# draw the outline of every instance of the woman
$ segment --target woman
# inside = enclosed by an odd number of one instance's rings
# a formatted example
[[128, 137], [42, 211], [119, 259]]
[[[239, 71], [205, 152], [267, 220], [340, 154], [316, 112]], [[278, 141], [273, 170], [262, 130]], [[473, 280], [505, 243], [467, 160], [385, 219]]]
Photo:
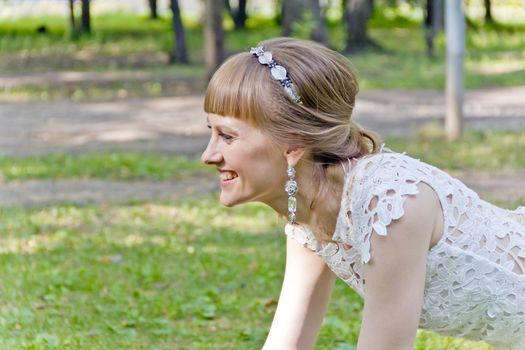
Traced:
[[249, 52], [237, 54], [226, 61], [215, 74], [210, 82], [204, 101], [212, 136], [201, 158], [205, 163], [216, 166], [220, 173], [221, 201], [226, 206], [255, 201], [267, 204], [280, 214], [288, 216], [286, 270], [279, 303], [264, 349], [311, 349], [315, 342], [336, 277], [340, 278], [364, 297], [364, 310], [357, 350], [385, 350], [412, 349], [417, 329], [423, 328], [447, 335], [487, 341], [499, 349], [525, 350], [525, 207], [510, 211], [496, 207], [482, 200], [462, 183], [436, 168], [405, 155], [383, 150], [376, 135], [360, 127], [351, 118], [358, 89], [356, 79], [343, 56], [319, 44], [288, 38], [278, 38], [263, 42]]

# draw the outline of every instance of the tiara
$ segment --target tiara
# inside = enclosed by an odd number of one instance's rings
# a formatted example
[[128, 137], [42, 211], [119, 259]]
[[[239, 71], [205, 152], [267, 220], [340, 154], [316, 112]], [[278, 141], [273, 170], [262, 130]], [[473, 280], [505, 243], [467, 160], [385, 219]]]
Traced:
[[250, 49], [250, 53], [257, 56], [259, 63], [263, 65], [267, 65], [270, 69], [271, 75], [275, 80], [278, 80], [281, 85], [290, 98], [294, 101], [300, 104], [301, 99], [296, 91], [294, 86], [292, 82], [288, 76], [287, 71], [284, 67], [278, 64], [273, 60], [271, 52], [265, 52], [262, 46], [258, 46]]

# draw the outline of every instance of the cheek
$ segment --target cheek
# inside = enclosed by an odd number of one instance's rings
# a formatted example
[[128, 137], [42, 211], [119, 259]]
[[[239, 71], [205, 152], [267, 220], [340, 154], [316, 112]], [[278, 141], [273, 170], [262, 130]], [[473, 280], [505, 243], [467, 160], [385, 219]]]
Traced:
[[274, 153], [270, 153], [267, 149], [261, 149], [252, 155], [252, 160], [253, 167], [252, 171], [259, 171], [264, 173], [268, 176], [272, 178], [278, 178], [286, 174], [286, 162], [284, 157], [278, 157], [278, 155]]
[[266, 156], [260, 158], [254, 166], [252, 167], [251, 172], [253, 176], [258, 178], [260, 184], [267, 186], [273, 187], [278, 186], [282, 184], [286, 181], [286, 162], [282, 159], [278, 159], [277, 160], [275, 156], [272, 157]]

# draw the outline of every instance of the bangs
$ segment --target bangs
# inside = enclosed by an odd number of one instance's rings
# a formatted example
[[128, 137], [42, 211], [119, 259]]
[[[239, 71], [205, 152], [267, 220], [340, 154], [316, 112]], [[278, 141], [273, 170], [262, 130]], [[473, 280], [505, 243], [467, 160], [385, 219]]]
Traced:
[[261, 68], [263, 68], [251, 54], [247, 53], [240, 53], [228, 59], [217, 71], [216, 71], [208, 85], [204, 101], [204, 108], [205, 112], [240, 119], [254, 126], [259, 127], [263, 125], [264, 116], [263, 113], [268, 107], [263, 106], [264, 101], [270, 101], [270, 92], [263, 87], [269, 85], [266, 76], [270, 72], [263, 72]]

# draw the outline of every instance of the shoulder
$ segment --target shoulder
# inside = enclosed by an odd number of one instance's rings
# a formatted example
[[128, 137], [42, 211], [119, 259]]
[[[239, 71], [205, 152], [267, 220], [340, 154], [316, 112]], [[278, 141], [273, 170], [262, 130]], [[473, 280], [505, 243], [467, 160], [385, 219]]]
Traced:
[[355, 179], [357, 184], [371, 186], [379, 182], [382, 183], [386, 181], [413, 181], [420, 180], [433, 170], [438, 170], [433, 167], [417, 159], [411, 157], [403, 153], [389, 152], [382, 152], [363, 157], [358, 163], [356, 167], [356, 172]]
[[[348, 190], [346, 194], [351, 200], [350, 209], [354, 212], [370, 212], [369, 204], [373, 201], [375, 208], [378, 202], [387, 202], [393, 205], [401, 203], [395, 199], [400, 199], [404, 196], [418, 194], [418, 189], [417, 184], [425, 179], [423, 172], [417, 170], [423, 165], [418, 164], [418, 160], [409, 157], [403, 154], [395, 153], [377, 153], [379, 154], [370, 155], [359, 161], [355, 169], [355, 173], [348, 186]], [[401, 215], [400, 208], [390, 206], [393, 215], [392, 219], [397, 219]]]
[[[431, 189], [423, 183], [418, 185], [419, 193], [415, 196], [407, 197], [404, 201], [402, 209], [403, 213], [400, 218], [391, 221], [386, 225], [377, 230], [378, 226], [374, 225], [369, 229], [367, 259], [366, 263], [370, 263], [376, 267], [381, 267], [381, 271], [401, 271], [411, 269], [411, 263], [421, 262], [425, 262], [434, 229], [436, 225], [436, 211], [439, 210], [439, 204], [435, 199], [435, 195]], [[383, 219], [378, 217], [370, 219], [373, 221]], [[382, 205], [378, 202], [375, 207]], [[373, 207], [374, 203], [369, 204]]]
[[[354, 242], [360, 250], [362, 262], [367, 263], [371, 258], [371, 241], [374, 236], [384, 237], [392, 235], [396, 237], [388, 240], [408, 238], [412, 240], [416, 237], [410, 237], [411, 233], [430, 237], [433, 230], [427, 231], [434, 223], [435, 216], [440, 207], [439, 198], [431, 186], [426, 183], [428, 179], [427, 172], [432, 170], [428, 165], [403, 154], [395, 153], [381, 153], [364, 158], [358, 165], [352, 187], [348, 194], [351, 198], [347, 213], [352, 224]], [[396, 232], [402, 231], [403, 235]]]

